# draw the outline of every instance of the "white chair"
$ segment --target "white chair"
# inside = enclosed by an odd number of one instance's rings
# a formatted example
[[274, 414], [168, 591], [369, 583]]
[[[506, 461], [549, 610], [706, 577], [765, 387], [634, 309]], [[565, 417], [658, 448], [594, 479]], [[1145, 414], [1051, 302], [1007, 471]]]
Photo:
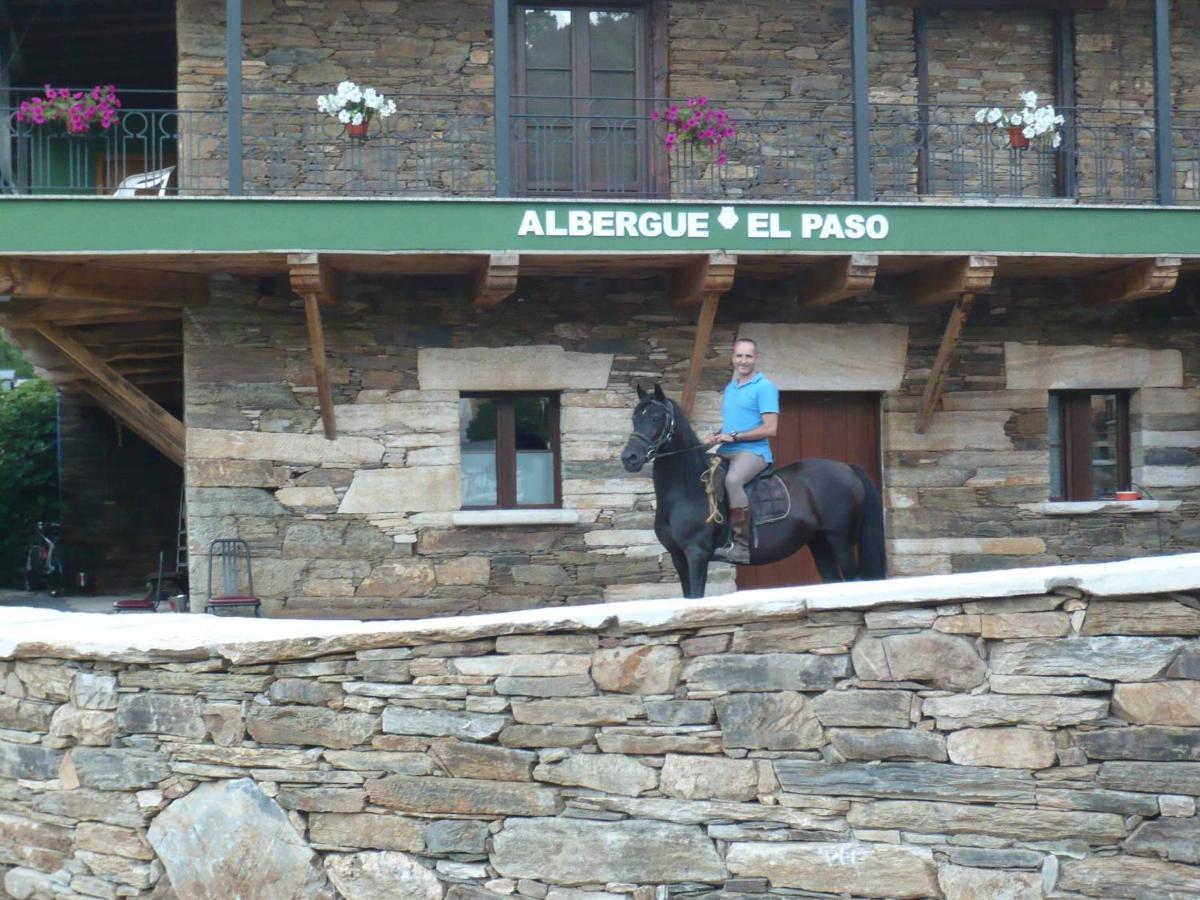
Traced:
[[157, 196], [164, 196], [175, 166], [170, 166], [162, 169], [131, 175], [121, 181], [112, 196], [123, 197], [152, 194], [157, 190]]

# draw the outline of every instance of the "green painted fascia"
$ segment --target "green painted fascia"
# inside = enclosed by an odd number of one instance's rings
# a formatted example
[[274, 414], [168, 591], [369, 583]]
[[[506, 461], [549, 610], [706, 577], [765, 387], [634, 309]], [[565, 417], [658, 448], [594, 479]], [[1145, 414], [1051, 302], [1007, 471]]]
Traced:
[[[0, 199], [0, 254], [138, 253], [175, 252], [222, 253], [300, 251], [359, 253], [390, 252], [483, 252], [494, 251], [596, 253], [670, 252], [957, 254], [1124, 256], [1200, 256], [1200, 208], [1054, 206], [728, 203], [562, 201], [459, 199], [127, 198], [11, 197]], [[709, 237], [569, 236], [518, 234], [531, 210], [543, 225], [551, 211], [561, 228], [574, 210], [643, 216], [708, 214]], [[889, 231], [883, 239], [802, 236], [801, 229], [805, 216], [836, 216], [843, 227], [850, 216], [884, 216]], [[790, 230], [791, 237], [749, 237], [746, 224], [751, 215], [773, 218], [778, 235]], [[727, 205], [738, 217], [738, 226], [727, 229], [715, 224]]]

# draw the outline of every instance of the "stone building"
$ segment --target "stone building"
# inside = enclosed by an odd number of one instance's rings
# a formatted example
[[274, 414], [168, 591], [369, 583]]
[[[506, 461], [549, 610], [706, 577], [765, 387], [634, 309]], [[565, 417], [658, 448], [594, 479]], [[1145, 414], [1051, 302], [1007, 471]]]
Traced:
[[[1200, 8], [1164, 0], [1077, 0], [1022, 5], [850, 0], [561, 4], [247, 0], [180, 0], [146, 17], [177, 40], [168, 69], [157, 51], [127, 77], [169, 94], [134, 94], [114, 129], [73, 143], [43, 127], [15, 121], [4, 176], [25, 194], [0, 200], [0, 282], [13, 299], [0, 312], [8, 333], [75, 402], [97, 403], [183, 471], [193, 573], [216, 537], [246, 539], [269, 615], [415, 616], [673, 595], [676, 578], [654, 536], [651, 480], [618, 466], [638, 383], [659, 382], [703, 424], [715, 424], [732, 339], [752, 335], [784, 397], [780, 454], [843, 457], [873, 471], [884, 490], [890, 571], [898, 576], [1113, 559], [1194, 549], [1200, 541], [1200, 318], [1194, 273], [1200, 266], [1200, 71], [1195, 56]], [[125, 547], [153, 520], [172, 542], [176, 499], [169, 476], [155, 471], [152, 492], [123, 477], [72, 526]], [[379, 89], [399, 107], [359, 139], [315, 107], [344, 78]], [[717, 149], [685, 139], [668, 148], [670, 107], [701, 97], [732, 119], [735, 135]], [[1019, 107], [1025, 90], [1056, 106], [1064, 122], [1028, 144], [975, 112]], [[102, 78], [84, 47], [75, 58], [27, 52], [12, 83]], [[715, 572], [711, 589], [796, 583], [811, 577], [803, 559], [768, 571]], [[101, 198], [131, 175], [173, 167], [164, 198]], [[32, 0], [9, 0], [12, 34], [33, 42], [56, 26], [31, 22]], [[227, 12], [242, 19], [230, 42]]]

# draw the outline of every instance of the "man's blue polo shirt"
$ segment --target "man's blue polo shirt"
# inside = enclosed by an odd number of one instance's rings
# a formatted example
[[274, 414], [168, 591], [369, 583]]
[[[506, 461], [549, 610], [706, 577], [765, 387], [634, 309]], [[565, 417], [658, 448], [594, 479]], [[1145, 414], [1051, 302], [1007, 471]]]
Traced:
[[[726, 433], [750, 431], [763, 425], [763, 413], [778, 414], [780, 409], [778, 388], [757, 371], [745, 384], [738, 385], [736, 375], [725, 388], [723, 400], [723, 422], [722, 431]], [[774, 462], [768, 439], [751, 441], [739, 441], [720, 445], [719, 452], [725, 456], [740, 452], [751, 452], [760, 456], [768, 463]]]

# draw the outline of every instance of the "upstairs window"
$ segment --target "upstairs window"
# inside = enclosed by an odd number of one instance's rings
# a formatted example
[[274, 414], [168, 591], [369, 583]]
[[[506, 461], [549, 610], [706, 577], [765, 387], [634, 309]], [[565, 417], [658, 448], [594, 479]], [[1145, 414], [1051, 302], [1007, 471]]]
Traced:
[[1049, 399], [1049, 438], [1051, 462], [1051, 500], [1082, 501], [1113, 498], [1117, 491], [1129, 490], [1131, 482], [1129, 426], [1129, 393], [1125, 391], [1053, 391]]
[[568, 5], [550, 7], [518, 5], [515, 10], [515, 95], [513, 106], [517, 184], [524, 194], [636, 194], [646, 192], [649, 149], [646, 9], [637, 5], [617, 3], [608, 6]]
[[460, 436], [462, 507], [468, 509], [555, 508], [561, 506], [559, 434], [559, 403], [557, 394], [469, 393], [460, 398]]

